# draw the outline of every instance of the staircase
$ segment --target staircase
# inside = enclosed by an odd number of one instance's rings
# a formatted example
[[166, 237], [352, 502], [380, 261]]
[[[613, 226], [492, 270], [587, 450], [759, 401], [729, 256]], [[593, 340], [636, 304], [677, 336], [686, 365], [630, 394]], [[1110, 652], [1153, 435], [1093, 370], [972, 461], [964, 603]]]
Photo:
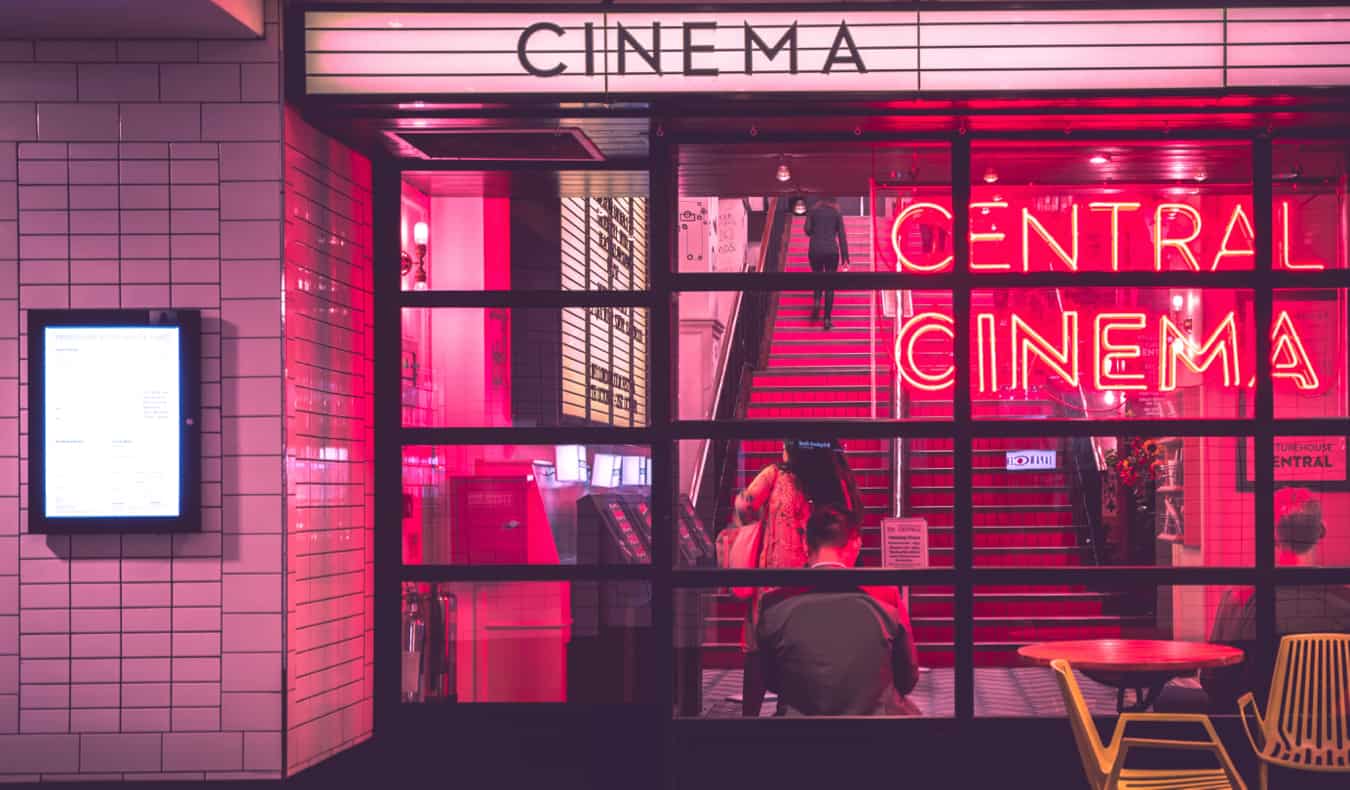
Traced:
[[[1064, 440], [1048, 438], [976, 438], [972, 442], [973, 558], [975, 566], [1077, 566], [1093, 562], [1082, 538], [1088, 527], [1073, 503], [1072, 455]], [[974, 588], [975, 666], [1006, 666], [1019, 664], [1015, 649], [1032, 641], [1139, 636], [1151, 631], [1151, 615], [1125, 615], [1126, 600], [1119, 594], [1090, 591], [1082, 585]], [[906, 470], [902, 515], [925, 517], [929, 523], [930, 565], [937, 567], [953, 564], [954, 455], [951, 439], [911, 439], [903, 442], [902, 461]], [[950, 666], [954, 658], [953, 598], [949, 587], [911, 590], [911, 615], [922, 660], [928, 666]], [[1060, 415], [1051, 401], [993, 399], [976, 395], [971, 407], [975, 419], [996, 417], [1047, 418]], [[1010, 471], [1005, 467], [1008, 450], [1056, 450], [1058, 469], [1039, 471]], [[946, 391], [938, 398], [905, 400], [905, 418], [950, 417], [953, 407]], [[921, 338], [915, 352], [920, 365], [950, 361], [950, 342], [931, 334]], [[914, 312], [952, 313], [949, 292], [910, 292]], [[990, 293], [972, 294], [973, 313], [993, 309]], [[1001, 380], [1007, 381], [1009, 370], [999, 370]]]
[[[782, 293], [772, 311], [767, 365], [754, 372], [746, 414], [748, 419], [951, 419], [951, 392], [914, 393], [903, 401], [904, 414], [894, 415], [893, 319], [884, 318], [876, 291], [837, 291], [831, 331], [811, 321], [812, 293]], [[1072, 566], [1092, 561], [1079, 536], [1085, 528], [1073, 507], [1071, 457], [1058, 439], [981, 438], [973, 442], [974, 563], [978, 566]], [[1120, 594], [1090, 591], [1079, 585], [975, 588], [975, 666], [1017, 666], [1016, 648], [1037, 640], [1141, 636], [1152, 629], [1152, 615], [1123, 615], [1127, 604]], [[880, 564], [880, 522], [894, 511], [896, 450], [905, 473], [901, 515], [925, 517], [929, 524], [930, 566], [950, 566], [953, 561], [953, 446], [949, 439], [841, 439], [864, 499], [862, 566]], [[925, 666], [951, 666], [954, 659], [954, 604], [950, 587], [911, 588], [910, 608], [921, 659]], [[705, 643], [704, 666], [739, 668], [744, 604], [718, 594]], [[761, 469], [782, 459], [780, 440], [742, 441], [737, 476], [738, 490], [749, 484]], [[1046, 401], [975, 400], [974, 416], [1044, 418], [1055, 414], [1056, 404]], [[1005, 470], [1006, 450], [1057, 449], [1060, 468], [1051, 471], [1017, 472]], [[870, 217], [850, 217], [845, 220], [855, 270], [867, 270], [872, 247]], [[802, 219], [791, 223], [785, 271], [809, 272]], [[950, 343], [930, 332], [916, 349], [919, 365], [951, 364]], [[944, 291], [912, 291], [913, 311], [951, 313], [951, 295]], [[975, 311], [993, 307], [988, 293], [972, 296]]]
[[[835, 295], [831, 330], [825, 331], [820, 320], [811, 321], [812, 292], [779, 293], [772, 312], [768, 364], [754, 373], [745, 417], [758, 420], [873, 419], [875, 399], [875, 419], [892, 419], [892, 327], [881, 319], [879, 302], [876, 306], [877, 325], [873, 330], [872, 301], [879, 295], [872, 291], [838, 291]], [[864, 504], [862, 565], [879, 565], [880, 521], [891, 512], [894, 499], [892, 441], [880, 439], [841, 439], [850, 465], [854, 471]], [[713, 631], [705, 644], [705, 666], [739, 667], [741, 630], [745, 605], [721, 594], [714, 599]], [[745, 488], [764, 467], [782, 461], [782, 440], [747, 440], [741, 441], [736, 490]], [[870, 217], [847, 217], [846, 224], [852, 270], [870, 271], [872, 225]], [[810, 272], [802, 218], [794, 218], [790, 225], [784, 272]]]
[[[780, 294], [773, 321], [767, 367], [755, 372], [746, 418], [786, 420], [839, 419], [893, 419], [891, 325], [881, 318], [879, 302], [876, 306], [876, 327], [872, 311], [876, 291], [836, 291], [830, 331], [823, 330], [822, 320], [811, 320], [813, 293], [793, 292]], [[890, 513], [894, 496], [890, 440], [841, 438], [850, 466], [854, 470], [864, 505], [862, 564], [879, 564], [880, 520]], [[767, 465], [781, 461], [782, 441], [743, 441], [738, 485], [743, 488]], [[845, 223], [853, 270], [870, 270], [872, 222], [870, 217], [847, 217]], [[785, 272], [810, 272], [802, 218], [791, 223], [784, 267]]]

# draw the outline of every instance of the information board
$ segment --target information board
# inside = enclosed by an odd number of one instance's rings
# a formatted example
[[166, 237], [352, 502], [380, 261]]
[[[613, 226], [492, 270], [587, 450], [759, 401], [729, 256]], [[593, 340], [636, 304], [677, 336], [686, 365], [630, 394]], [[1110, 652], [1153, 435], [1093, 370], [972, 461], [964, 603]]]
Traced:
[[887, 568], [915, 569], [928, 567], [928, 546], [927, 521], [923, 518], [882, 518], [882, 567]]
[[34, 311], [30, 316], [30, 512], [30, 531], [98, 531], [122, 529], [196, 529], [200, 524], [196, 492], [199, 462], [197, 431], [198, 332], [197, 315], [160, 310], [157, 322], [148, 311]]
[[[881, 544], [882, 564], [883, 568], [893, 568], [916, 569], [928, 567], [928, 525], [926, 519], [911, 517], [882, 518], [881, 527]], [[901, 587], [901, 592], [906, 608], [909, 607], [909, 587]], [[920, 671], [928, 671], [927, 667], [922, 667]]]

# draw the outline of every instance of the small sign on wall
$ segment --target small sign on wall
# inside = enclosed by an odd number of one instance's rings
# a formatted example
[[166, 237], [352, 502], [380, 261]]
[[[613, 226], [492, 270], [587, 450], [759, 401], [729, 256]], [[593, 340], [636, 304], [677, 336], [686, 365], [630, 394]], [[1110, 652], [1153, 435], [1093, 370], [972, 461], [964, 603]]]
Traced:
[[[1276, 486], [1295, 486], [1318, 490], [1350, 490], [1350, 457], [1345, 436], [1276, 436], [1274, 440], [1273, 465]], [[1254, 490], [1255, 470], [1252, 464], [1254, 440], [1238, 440], [1239, 490]]]
[[[882, 518], [881, 527], [881, 538], [882, 568], [894, 568], [915, 569], [928, 567], [928, 525], [926, 519], [909, 517]], [[906, 608], [909, 606], [908, 587], [902, 587], [901, 592]], [[921, 671], [927, 671], [928, 667], [921, 667]]]
[[928, 548], [927, 521], [923, 518], [884, 518], [882, 522], [882, 566], [886, 568], [900, 568], [911, 569], [928, 567]]
[[1006, 471], [1024, 471], [1053, 470], [1057, 469], [1057, 450], [1019, 450], [1019, 451], [1006, 451]]

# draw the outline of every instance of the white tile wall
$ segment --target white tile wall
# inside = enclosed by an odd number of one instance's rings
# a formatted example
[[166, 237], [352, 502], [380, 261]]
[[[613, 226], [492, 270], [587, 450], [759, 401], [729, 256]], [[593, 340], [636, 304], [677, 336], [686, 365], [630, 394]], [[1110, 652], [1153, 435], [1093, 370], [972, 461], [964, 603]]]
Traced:
[[[370, 584], [372, 515], [371, 353], [369, 328], [371, 319], [370, 164], [361, 156], [326, 138], [289, 112], [286, 121], [286, 263], [288, 384], [286, 398], [288, 513], [287, 548], [287, 769], [299, 770], [370, 736], [373, 675]], [[342, 281], [344, 288], [299, 287], [301, 282]], [[318, 251], [339, 249], [328, 240], [341, 238], [341, 253], [325, 254]]]
[[[0, 41], [0, 328], [0, 780], [266, 778], [283, 773], [282, 690], [284, 548], [281, 275], [283, 156], [277, 2], [268, 2], [267, 37], [254, 41]], [[159, 535], [50, 537], [24, 535], [26, 420], [22, 311], [37, 307], [174, 307], [203, 309], [204, 533], [174, 538]]]

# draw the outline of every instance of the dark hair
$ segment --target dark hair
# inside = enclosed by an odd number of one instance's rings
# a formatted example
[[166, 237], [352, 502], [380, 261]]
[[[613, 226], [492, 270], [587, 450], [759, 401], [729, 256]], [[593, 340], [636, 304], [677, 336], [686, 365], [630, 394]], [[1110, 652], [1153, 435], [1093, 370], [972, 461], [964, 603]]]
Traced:
[[808, 551], [813, 552], [824, 546], [841, 548], [859, 533], [858, 522], [848, 514], [833, 506], [827, 505], [823, 507], [815, 508], [808, 520], [806, 530], [806, 540]]
[[1280, 516], [1276, 525], [1276, 542], [1297, 553], [1304, 553], [1312, 549], [1326, 533], [1323, 522], [1321, 504], [1318, 500], [1311, 499], [1303, 502], [1297, 508], [1292, 508]]
[[841, 444], [835, 440], [785, 440], [787, 460], [781, 467], [793, 476], [799, 489], [816, 509], [832, 505], [852, 520], [860, 519], [862, 508], [861, 497], [853, 474], [848, 464]]

